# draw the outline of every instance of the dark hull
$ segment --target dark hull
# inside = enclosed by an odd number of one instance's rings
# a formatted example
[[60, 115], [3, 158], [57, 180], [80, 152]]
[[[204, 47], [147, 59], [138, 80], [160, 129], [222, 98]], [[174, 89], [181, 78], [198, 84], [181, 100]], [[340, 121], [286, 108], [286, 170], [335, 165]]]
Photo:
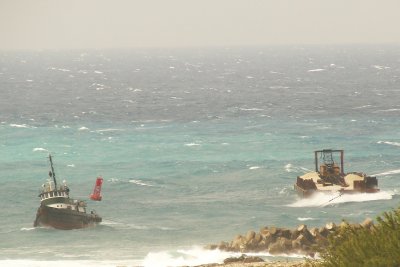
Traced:
[[102, 218], [96, 214], [88, 214], [83, 212], [79, 212], [75, 210], [67, 209], [61, 209], [49, 207], [45, 205], [41, 205], [38, 209], [35, 222], [34, 223], [34, 227], [40, 226], [53, 227], [53, 228], [66, 230], [77, 229], [95, 226], [102, 221]]

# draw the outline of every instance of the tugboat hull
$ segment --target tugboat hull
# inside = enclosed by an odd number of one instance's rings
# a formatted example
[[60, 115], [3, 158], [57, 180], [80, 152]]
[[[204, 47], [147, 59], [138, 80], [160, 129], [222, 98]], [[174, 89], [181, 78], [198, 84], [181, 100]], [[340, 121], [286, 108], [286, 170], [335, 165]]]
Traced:
[[34, 227], [40, 226], [51, 227], [58, 229], [66, 230], [77, 229], [95, 226], [103, 220], [96, 214], [89, 214], [69, 209], [63, 209], [50, 207], [45, 205], [41, 205], [38, 209], [36, 217], [34, 224]]

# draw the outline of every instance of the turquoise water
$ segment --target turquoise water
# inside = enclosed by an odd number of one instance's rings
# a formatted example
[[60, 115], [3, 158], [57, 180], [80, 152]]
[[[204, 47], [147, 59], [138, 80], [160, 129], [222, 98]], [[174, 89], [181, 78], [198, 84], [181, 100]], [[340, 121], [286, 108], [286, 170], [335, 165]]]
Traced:
[[[206, 244], [232, 240], [236, 234], [270, 225], [292, 227], [304, 223], [310, 226], [320, 226], [329, 221], [340, 222], [342, 218], [354, 222], [379, 215], [384, 211], [398, 206], [400, 163], [398, 154], [400, 145], [399, 122], [400, 49], [396, 47], [313, 47], [287, 48], [249, 48], [172, 51], [92, 51], [3, 53], [1, 57], [0, 86], [0, 165], [1, 171], [0, 190], [2, 217], [0, 261], [9, 266], [51, 266], [56, 261], [67, 266], [115, 266], [121, 264], [136, 266], [163, 266], [188, 265], [219, 261], [230, 255], [201, 249]], [[296, 176], [314, 169], [314, 150], [326, 148], [345, 149], [345, 171], [361, 171], [378, 176], [381, 193], [346, 196], [330, 201], [334, 196], [318, 196], [305, 200], [300, 200], [292, 189]], [[47, 178], [49, 151], [53, 156], [58, 180], [67, 180], [72, 196], [87, 200], [89, 208], [95, 209], [103, 218], [103, 223], [97, 228], [67, 231], [32, 227], [39, 204], [38, 191]], [[104, 177], [101, 203], [88, 200], [97, 176]]]

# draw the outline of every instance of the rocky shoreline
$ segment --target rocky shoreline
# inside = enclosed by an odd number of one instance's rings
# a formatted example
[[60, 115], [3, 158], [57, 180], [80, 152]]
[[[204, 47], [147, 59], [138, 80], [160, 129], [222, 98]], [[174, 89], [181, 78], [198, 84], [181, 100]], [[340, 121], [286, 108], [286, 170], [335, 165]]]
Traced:
[[293, 229], [270, 226], [263, 227], [257, 232], [250, 230], [244, 235], [238, 235], [229, 242], [222, 241], [218, 244], [212, 244], [205, 247], [210, 250], [217, 249], [227, 251], [246, 253], [257, 252], [266, 252], [272, 255], [288, 255], [293, 254], [304, 255], [305, 257], [314, 258], [316, 250], [325, 248], [328, 244], [328, 236], [336, 231], [338, 227], [362, 227], [370, 229], [373, 227], [373, 222], [369, 217], [359, 224], [350, 224], [343, 222], [338, 225], [332, 222], [328, 223], [324, 226], [319, 228], [315, 227], [309, 229], [304, 223]]
[[250, 257], [243, 254], [243, 255], [239, 257], [229, 258], [225, 259], [223, 264], [207, 264], [196, 266], [197, 267], [308, 267], [311, 265], [309, 264], [303, 260], [291, 261], [282, 261], [266, 262], [262, 259], [258, 257]]

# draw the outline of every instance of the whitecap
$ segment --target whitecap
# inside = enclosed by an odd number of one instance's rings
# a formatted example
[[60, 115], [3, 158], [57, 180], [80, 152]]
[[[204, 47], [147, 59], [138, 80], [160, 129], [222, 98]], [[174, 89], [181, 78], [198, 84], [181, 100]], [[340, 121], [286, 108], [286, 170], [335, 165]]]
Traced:
[[379, 141], [376, 143], [381, 144], [386, 144], [394, 146], [400, 146], [400, 143], [398, 142], [384, 141]]
[[10, 127], [21, 128], [29, 128], [31, 127], [25, 124], [10, 124]]
[[262, 111], [265, 109], [255, 108], [240, 108], [240, 110], [245, 111]]
[[386, 69], [390, 69], [390, 67], [386, 66], [376, 65], [372, 65], [372, 67], [380, 70]]
[[89, 128], [82, 126], [84, 127], [80, 127], [78, 130], [80, 131], [89, 130]]
[[398, 170], [393, 170], [381, 173], [371, 175], [374, 176], [386, 176], [394, 174], [396, 174], [400, 173], [400, 169], [396, 169]]
[[288, 89], [291, 87], [285, 86], [271, 86], [268, 88], [273, 89]]
[[190, 146], [188, 147], [195, 146], [199, 146], [202, 144], [192, 143], [188, 143], [186, 144], [184, 145], [186, 146]]
[[288, 172], [292, 172], [293, 166], [293, 165], [289, 163], [290, 164], [285, 165], [285, 170]]
[[375, 113], [392, 112], [400, 111], [400, 109], [392, 108], [394, 109], [379, 110], [372, 112]]
[[95, 132], [101, 133], [102, 132], [107, 132], [120, 131], [124, 131], [123, 129], [113, 128], [107, 128], [109, 129], [104, 129], [96, 130]]
[[44, 148], [35, 148], [31, 151], [36, 152], [41, 151], [48, 152], [48, 150]]
[[143, 180], [139, 180], [131, 179], [133, 180], [129, 180], [129, 182], [137, 185], [144, 186], [149, 186], [151, 187], [152, 185], [147, 184], [142, 181]]
[[362, 106], [354, 107], [351, 109], [362, 109], [370, 107], [372, 107], [372, 105], [364, 105]]
[[67, 166], [67, 167], [71, 167], [74, 168], [76, 166], [74, 164], [70, 164], [68, 165]]
[[312, 70], [308, 70], [308, 72], [318, 72], [325, 71], [325, 69], [310, 69]]
[[103, 72], [95, 70], [94, 73], [99, 74], [103, 74]]
[[259, 169], [261, 167], [257, 166], [252, 166], [248, 168], [251, 170]]
[[24, 231], [31, 231], [37, 229], [34, 227], [30, 227], [28, 228], [24, 227], [19, 230]]
[[317, 220], [315, 218], [309, 217], [298, 217], [297, 220], [302, 221]]

